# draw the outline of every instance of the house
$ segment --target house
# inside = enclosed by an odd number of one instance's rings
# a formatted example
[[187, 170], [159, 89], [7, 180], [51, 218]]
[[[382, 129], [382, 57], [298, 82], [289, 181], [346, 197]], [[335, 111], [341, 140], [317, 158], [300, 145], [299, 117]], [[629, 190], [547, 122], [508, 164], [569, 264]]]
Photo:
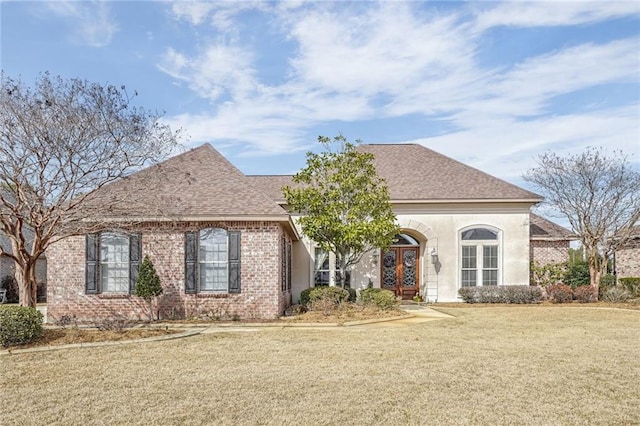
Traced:
[[565, 228], [531, 212], [530, 219], [530, 260], [541, 266], [549, 264], [569, 262], [569, 254], [570, 242], [579, 238], [574, 234]]
[[[160, 300], [160, 315], [164, 318], [214, 317], [271, 318], [280, 315], [310, 285], [334, 285], [336, 277], [334, 258], [303, 236], [294, 215], [289, 213], [280, 188], [291, 183], [292, 176], [245, 176], [208, 143], [104, 187], [90, 201], [101, 207], [101, 232], [66, 238], [48, 249], [48, 314], [51, 319], [73, 314], [82, 322], [115, 317], [146, 318], [146, 304], [131, 295], [141, 258], [147, 254], [155, 265], [165, 290]], [[350, 287], [359, 288], [369, 286], [386, 288], [407, 299], [417, 294], [436, 301], [459, 301], [457, 290], [463, 286], [484, 285], [529, 284], [530, 210], [542, 197], [416, 144], [393, 144], [385, 145], [360, 145], [358, 149], [373, 154], [378, 173], [386, 179], [401, 231], [392, 247], [385, 252], [373, 251], [347, 274]]]
[[621, 278], [640, 277], [640, 226], [637, 225], [632, 228], [633, 231], [631, 239], [622, 247], [615, 251], [615, 266], [617, 277]]

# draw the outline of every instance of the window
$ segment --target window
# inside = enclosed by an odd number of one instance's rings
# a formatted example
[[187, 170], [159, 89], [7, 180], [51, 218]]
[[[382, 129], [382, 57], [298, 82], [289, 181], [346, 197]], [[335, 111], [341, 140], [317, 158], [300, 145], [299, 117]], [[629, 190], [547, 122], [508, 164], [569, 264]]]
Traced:
[[140, 235], [136, 234], [127, 234], [112, 232], [103, 232], [98, 234], [90, 234], [86, 236], [86, 285], [85, 289], [87, 294], [110, 293], [130, 293], [134, 291], [140, 265], [141, 256]]
[[289, 240], [283, 235], [281, 238], [281, 291], [286, 292], [291, 290], [291, 244]]
[[229, 231], [219, 228], [206, 228], [196, 232], [186, 232], [185, 237], [185, 292], [190, 294], [197, 293], [240, 293], [240, 233], [236, 231]]
[[329, 253], [326, 251], [318, 247], [315, 248], [314, 269], [314, 286], [326, 286], [330, 285], [330, 268]]
[[[318, 247], [315, 248], [314, 267], [314, 272], [313, 270], [314, 277], [313, 281], [315, 286], [328, 286], [332, 284], [340, 285], [340, 272], [337, 266], [335, 255], [324, 250]], [[347, 269], [346, 273], [345, 286], [349, 288], [350, 284], [351, 272]], [[331, 276], [335, 277], [333, 283], [331, 281]]]
[[461, 274], [460, 279], [462, 287], [499, 285], [499, 232], [485, 228], [473, 228], [461, 231]]

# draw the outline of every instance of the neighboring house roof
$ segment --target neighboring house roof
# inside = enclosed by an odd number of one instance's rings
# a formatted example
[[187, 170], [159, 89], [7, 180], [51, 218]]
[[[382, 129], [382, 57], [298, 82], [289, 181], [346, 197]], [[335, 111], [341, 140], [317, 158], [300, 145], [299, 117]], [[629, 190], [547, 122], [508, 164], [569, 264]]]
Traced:
[[530, 213], [530, 240], [549, 241], [568, 241], [577, 239], [577, 236], [569, 230], [555, 223], [533, 213]]
[[234, 166], [208, 143], [101, 188], [91, 197], [90, 205], [99, 206], [100, 216], [104, 218], [130, 218], [194, 220], [259, 220], [290, 221], [287, 212], [270, 197], [254, 187], [243, 173]]
[[[426, 202], [477, 201], [481, 202], [496, 201], [525, 201], [534, 203], [542, 201], [542, 197], [533, 193], [438, 153], [418, 144], [361, 144], [357, 149], [374, 155], [374, 162], [378, 175], [386, 180], [392, 202]], [[254, 184], [279, 202], [284, 202], [281, 187], [292, 184], [292, 176], [248, 176]]]

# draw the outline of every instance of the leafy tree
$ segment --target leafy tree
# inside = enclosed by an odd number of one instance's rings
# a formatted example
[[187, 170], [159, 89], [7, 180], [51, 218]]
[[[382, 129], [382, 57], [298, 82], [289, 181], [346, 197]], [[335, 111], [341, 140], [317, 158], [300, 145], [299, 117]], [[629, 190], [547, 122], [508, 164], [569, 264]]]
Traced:
[[551, 206], [568, 219], [575, 234], [579, 236], [588, 263], [591, 286], [595, 287], [596, 293], [599, 288], [601, 278], [607, 267], [607, 261], [616, 249], [628, 242], [632, 235], [632, 228], [640, 218], [640, 172], [631, 165], [625, 155], [618, 151], [608, 158], [601, 148], [591, 148], [580, 154], [563, 157], [551, 152], [541, 155], [538, 159], [538, 167], [529, 170], [524, 178], [533, 184]]
[[297, 219], [304, 235], [316, 242], [323, 250], [334, 253], [336, 257], [336, 266], [340, 273], [340, 286], [344, 287], [348, 268], [358, 263], [365, 254], [376, 248], [386, 249], [393, 242], [393, 238], [398, 232], [387, 186], [384, 180], [377, 175], [373, 162], [373, 154], [361, 152], [341, 134], [331, 139], [324, 136], [318, 136], [318, 142], [324, 146], [325, 150], [319, 154], [311, 152], [307, 153], [305, 167], [294, 176], [293, 181], [296, 185], [283, 188], [285, 198], [292, 211], [300, 213], [301, 217]]
[[37, 295], [35, 272], [36, 261], [52, 243], [71, 235], [78, 235], [100, 229], [104, 224], [96, 219], [99, 208], [89, 209], [87, 201], [96, 190], [141, 168], [164, 158], [176, 147], [178, 135], [159, 122], [160, 115], [134, 106], [124, 87], [97, 84], [78, 79], [66, 80], [46, 73], [40, 76], [32, 87], [2, 73], [0, 92], [0, 232], [4, 232], [11, 242], [11, 252], [1, 252], [15, 261], [21, 306], [35, 306]]
[[136, 281], [136, 285], [134, 295], [142, 298], [147, 302], [149, 309], [149, 316], [152, 321], [154, 320], [153, 309], [153, 303], [156, 297], [161, 295], [163, 292], [159, 277], [152, 262], [148, 256], [145, 256], [141, 265], [138, 276]]

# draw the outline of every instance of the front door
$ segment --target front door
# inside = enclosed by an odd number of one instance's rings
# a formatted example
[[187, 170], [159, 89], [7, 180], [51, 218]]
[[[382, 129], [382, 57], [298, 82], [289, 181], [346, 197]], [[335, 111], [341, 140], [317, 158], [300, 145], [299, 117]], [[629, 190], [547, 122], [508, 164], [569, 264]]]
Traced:
[[382, 288], [390, 290], [394, 292], [396, 296], [400, 296], [404, 299], [412, 299], [419, 291], [418, 269], [420, 254], [418, 245], [411, 247], [392, 247], [384, 253], [382, 260]]

